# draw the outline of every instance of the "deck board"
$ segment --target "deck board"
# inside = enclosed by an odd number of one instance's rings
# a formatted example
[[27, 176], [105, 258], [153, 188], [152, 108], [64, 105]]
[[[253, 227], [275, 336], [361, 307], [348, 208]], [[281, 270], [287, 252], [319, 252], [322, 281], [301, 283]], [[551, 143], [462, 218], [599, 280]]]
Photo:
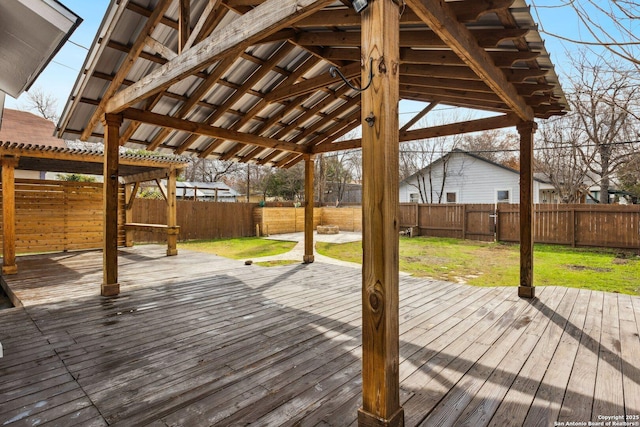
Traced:
[[[361, 385], [360, 269], [318, 263], [266, 268], [205, 254], [184, 251], [177, 257], [166, 257], [164, 246], [151, 245], [128, 248], [119, 253], [121, 296], [110, 298], [99, 297], [102, 259], [98, 251], [19, 257], [20, 273], [4, 279], [25, 307], [0, 310], [0, 337], [6, 356], [0, 360], [0, 425], [156, 426], [192, 425], [339, 426], [355, 425]], [[400, 299], [400, 361], [401, 401], [405, 409], [406, 425], [548, 425], [556, 421], [589, 421], [600, 415], [634, 415], [640, 411], [640, 372], [637, 361], [640, 351], [640, 297], [555, 287], [539, 288], [535, 300], [518, 299], [515, 287], [484, 288], [402, 276]]]

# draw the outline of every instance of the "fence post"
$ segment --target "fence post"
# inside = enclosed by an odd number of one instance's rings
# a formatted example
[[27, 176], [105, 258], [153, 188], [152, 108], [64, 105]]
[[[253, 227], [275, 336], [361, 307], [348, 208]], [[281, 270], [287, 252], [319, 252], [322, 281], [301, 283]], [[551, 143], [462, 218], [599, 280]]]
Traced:
[[576, 247], [576, 231], [577, 225], [575, 212], [575, 207], [572, 206], [570, 210], [570, 219], [571, 231], [570, 229], [571, 245], [572, 247]]
[[462, 207], [462, 239], [464, 240], [466, 239], [467, 223], [467, 204], [463, 204]]
[[495, 237], [496, 243], [500, 242], [500, 231], [499, 233], [500, 227], [500, 204], [496, 204], [495, 215], [494, 222], [495, 220]]

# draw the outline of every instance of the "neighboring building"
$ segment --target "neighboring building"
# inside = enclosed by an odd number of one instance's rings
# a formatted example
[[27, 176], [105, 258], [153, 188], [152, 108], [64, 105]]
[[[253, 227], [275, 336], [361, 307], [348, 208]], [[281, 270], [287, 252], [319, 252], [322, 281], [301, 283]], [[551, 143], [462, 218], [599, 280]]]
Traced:
[[[400, 183], [400, 203], [519, 203], [520, 192], [519, 187], [520, 175], [518, 171], [464, 151], [455, 149], [432, 163], [417, 173], [409, 177]], [[558, 203], [553, 198], [553, 186], [538, 178], [534, 178], [534, 203]]]
[[[0, 142], [7, 142], [20, 143], [60, 148], [66, 148], [66, 144], [64, 140], [54, 137], [55, 125], [54, 123], [30, 112], [10, 109], [4, 109], [2, 125], [0, 129]], [[15, 178], [38, 179], [45, 179], [46, 171], [25, 171], [17, 169], [15, 172]]]
[[206, 201], [229, 202], [237, 202], [241, 194], [222, 182], [184, 182], [177, 182], [176, 187], [176, 195], [179, 200], [193, 200]]

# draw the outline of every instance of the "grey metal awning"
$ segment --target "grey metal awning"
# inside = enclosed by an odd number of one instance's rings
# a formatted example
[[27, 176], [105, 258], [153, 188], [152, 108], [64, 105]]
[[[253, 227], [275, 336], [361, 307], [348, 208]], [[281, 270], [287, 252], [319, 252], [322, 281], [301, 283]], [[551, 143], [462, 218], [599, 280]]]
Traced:
[[[0, 5], [0, 91], [17, 98], [32, 85], [35, 80], [82, 21], [80, 17], [55, 0], [1, 0]], [[1, 111], [4, 102], [0, 104]], [[0, 100], [5, 98], [1, 95]]]

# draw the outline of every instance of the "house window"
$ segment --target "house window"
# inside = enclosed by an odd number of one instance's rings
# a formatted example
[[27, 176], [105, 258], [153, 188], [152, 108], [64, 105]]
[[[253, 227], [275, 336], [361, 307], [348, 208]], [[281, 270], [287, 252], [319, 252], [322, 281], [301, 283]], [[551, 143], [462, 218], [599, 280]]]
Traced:
[[510, 203], [510, 190], [496, 190], [496, 202], [499, 203]]
[[419, 194], [417, 193], [410, 193], [409, 196], [409, 202], [412, 203], [419, 203]]
[[455, 192], [447, 192], [446, 195], [446, 203], [457, 203], [457, 193]]

